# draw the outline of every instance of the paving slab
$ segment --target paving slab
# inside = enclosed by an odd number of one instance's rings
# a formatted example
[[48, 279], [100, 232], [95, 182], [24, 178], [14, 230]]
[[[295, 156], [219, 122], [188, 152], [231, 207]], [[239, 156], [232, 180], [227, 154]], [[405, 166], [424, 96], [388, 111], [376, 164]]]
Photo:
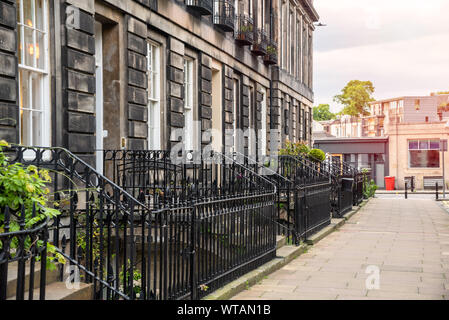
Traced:
[[383, 199], [375, 198], [370, 201], [345, 223], [335, 227], [332, 233], [320, 238], [307, 252], [259, 282], [256, 287], [250, 287], [232, 298], [236, 300], [243, 299], [298, 300], [377, 300], [381, 299], [392, 300], [425, 300], [430, 299], [449, 300], [449, 214], [437, 202], [430, 199]]

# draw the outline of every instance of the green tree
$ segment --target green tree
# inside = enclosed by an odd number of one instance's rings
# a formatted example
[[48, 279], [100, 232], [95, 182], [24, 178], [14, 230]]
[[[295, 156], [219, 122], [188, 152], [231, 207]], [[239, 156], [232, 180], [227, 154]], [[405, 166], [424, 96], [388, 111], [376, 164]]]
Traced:
[[315, 107], [313, 107], [313, 119], [317, 121], [323, 121], [335, 119], [335, 114], [330, 111], [330, 106], [327, 104], [320, 104], [319, 106]]
[[342, 89], [341, 94], [335, 96], [334, 101], [339, 103], [343, 105], [344, 107], [340, 114], [343, 114], [353, 116], [365, 115], [369, 115], [369, 111], [367, 110], [369, 102], [374, 101], [373, 94], [375, 89], [371, 81], [350, 80], [346, 86]]

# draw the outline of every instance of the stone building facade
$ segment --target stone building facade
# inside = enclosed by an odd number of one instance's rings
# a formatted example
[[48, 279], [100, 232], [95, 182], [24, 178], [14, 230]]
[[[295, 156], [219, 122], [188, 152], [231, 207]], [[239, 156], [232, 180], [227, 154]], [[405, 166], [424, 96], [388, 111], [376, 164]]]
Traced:
[[[10, 142], [28, 145], [65, 147], [101, 170], [103, 149], [168, 149], [182, 140], [188, 149], [200, 149], [211, 143], [213, 149], [221, 152], [236, 149], [249, 154], [270, 152], [270, 140], [311, 140], [313, 91], [313, 30], [318, 17], [311, 0], [60, 0], [3, 0], [0, 4], [0, 138]], [[243, 131], [242, 141], [239, 134], [237, 128]]]

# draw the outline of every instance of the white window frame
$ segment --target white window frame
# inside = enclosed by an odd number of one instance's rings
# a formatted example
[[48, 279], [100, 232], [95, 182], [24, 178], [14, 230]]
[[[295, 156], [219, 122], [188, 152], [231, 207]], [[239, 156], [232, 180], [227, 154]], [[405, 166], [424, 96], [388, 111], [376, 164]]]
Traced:
[[[407, 140], [408, 158], [408, 168], [411, 169], [424, 169], [437, 170], [441, 168], [441, 162], [440, 151], [439, 154], [439, 166], [437, 167], [412, 167], [411, 164], [411, 156], [410, 152], [419, 150], [420, 151], [433, 151], [437, 150], [438, 151], [440, 150], [439, 145], [438, 148], [431, 148], [430, 146], [431, 142], [439, 141], [441, 144], [440, 139], [436, 138], [434, 139], [411, 139]], [[410, 149], [410, 142], [411, 142], [414, 141], [418, 142], [418, 148], [416, 149]], [[421, 148], [420, 146], [421, 142], [427, 142], [429, 147], [425, 148]]]
[[260, 92], [262, 96], [261, 107], [261, 121], [260, 140], [261, 144], [260, 145], [260, 153], [263, 157], [264, 156], [266, 155], [267, 147], [267, 101], [266, 96], [267, 98], [266, 90], [263, 88]]
[[255, 150], [256, 147], [255, 138], [254, 126], [252, 125], [253, 121], [253, 116], [254, 116], [252, 112], [254, 111], [253, 104], [253, 99], [254, 89], [251, 85], [249, 88], [248, 103], [248, 135], [247, 133], [248, 141], [248, 156], [250, 157], [254, 157], [254, 159], [256, 155]]
[[[161, 87], [162, 83], [161, 78], [161, 44], [151, 41], [147, 41], [147, 66], [148, 86], [153, 85], [150, 92], [150, 88], [148, 88], [148, 138], [147, 138], [149, 150], [161, 150], [161, 136], [162, 132], [161, 127]], [[153, 63], [153, 56], [154, 58], [154, 66]], [[157, 135], [157, 130], [159, 131]]]
[[233, 142], [233, 151], [236, 152], [240, 152], [240, 136], [238, 128], [237, 120], [239, 108], [238, 109], [239, 103], [239, 95], [240, 91], [239, 84], [239, 80], [235, 78], [233, 80], [233, 129], [234, 133]]
[[195, 63], [194, 59], [186, 56], [184, 59], [184, 121], [185, 119], [184, 128], [184, 146], [185, 150], [197, 150], [198, 148], [196, 129], [194, 112], [196, 110], [195, 106], [194, 91], [194, 71]]
[[[42, 0], [42, 14], [43, 30], [37, 29], [36, 22], [36, 13], [35, 0], [31, 1], [33, 18], [30, 25], [24, 23], [23, 0], [20, 0], [17, 9], [19, 12], [19, 20], [17, 23], [17, 28], [20, 35], [20, 43], [18, 44], [19, 50], [18, 54], [21, 59], [18, 64], [19, 72], [19, 108], [20, 112], [19, 125], [19, 143], [23, 145], [22, 129], [23, 131], [23, 116], [24, 112], [30, 112], [29, 131], [29, 140], [34, 146], [49, 147], [51, 144], [51, 116], [50, 112], [51, 108], [50, 101], [50, 73], [49, 68], [50, 64], [48, 36], [49, 28], [48, 0]], [[25, 30], [31, 30], [33, 37], [33, 44], [36, 44], [32, 47], [33, 55], [33, 66], [27, 65], [25, 55], [26, 51], [25, 44]], [[40, 86], [40, 101], [41, 109], [37, 110], [33, 108], [33, 86], [32, 77], [38, 77]], [[40, 113], [41, 117], [40, 120], [41, 134], [40, 141], [34, 143], [32, 113]], [[22, 81], [28, 81], [29, 100], [27, 109], [23, 107], [23, 95], [21, 85]], [[43, 48], [36, 46], [37, 32], [41, 33], [43, 37]], [[38, 51], [43, 57], [44, 64], [43, 68], [38, 67], [36, 55]], [[28, 73], [28, 79], [22, 79], [22, 73]]]

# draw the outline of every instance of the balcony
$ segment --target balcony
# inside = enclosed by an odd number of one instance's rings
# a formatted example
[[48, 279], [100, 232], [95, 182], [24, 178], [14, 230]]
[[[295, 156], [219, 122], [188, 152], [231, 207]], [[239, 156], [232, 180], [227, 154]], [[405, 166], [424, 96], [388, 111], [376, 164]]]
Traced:
[[235, 38], [237, 43], [242, 46], [249, 45], [253, 44], [254, 38], [253, 20], [248, 16], [242, 14], [237, 17], [237, 29], [235, 32]]
[[202, 15], [211, 15], [213, 12], [213, 0], [185, 0], [185, 2], [186, 6], [197, 12]]
[[216, 26], [222, 30], [226, 32], [234, 32], [235, 13], [235, 9], [232, 0], [215, 0], [214, 5], [214, 12], [213, 21]]
[[251, 50], [254, 55], [259, 56], [263, 56], [267, 54], [267, 45], [268, 37], [266, 33], [262, 30], [261, 29], [257, 29], [254, 33], [254, 42]]
[[268, 65], [274, 65], [278, 63], [278, 51], [277, 44], [273, 39], [269, 39], [268, 41], [267, 50], [266, 49], [267, 52], [264, 57], [264, 63]]

